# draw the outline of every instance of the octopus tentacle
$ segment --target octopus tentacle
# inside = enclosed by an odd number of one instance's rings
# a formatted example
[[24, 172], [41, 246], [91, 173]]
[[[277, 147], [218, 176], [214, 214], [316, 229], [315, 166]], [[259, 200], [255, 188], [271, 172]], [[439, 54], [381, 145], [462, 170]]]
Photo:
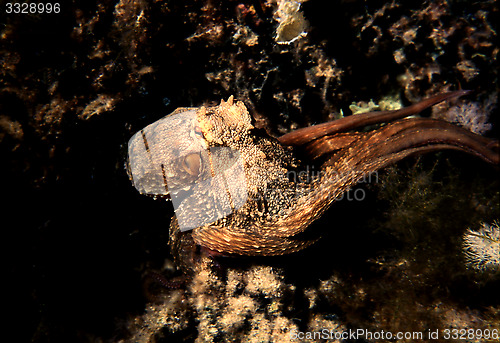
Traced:
[[[213, 250], [222, 252], [226, 255], [234, 254], [236, 255], [259, 256], [263, 255], [268, 256], [283, 255], [299, 251], [315, 243], [317, 239], [306, 239], [274, 235], [261, 235], [251, 230], [245, 231], [231, 230], [225, 227], [217, 227], [213, 226], [209, 229], [203, 230], [196, 230], [192, 232], [192, 237], [195, 243]], [[271, 231], [274, 228], [266, 228]]]
[[443, 101], [470, 93], [468, 90], [459, 90], [440, 94], [399, 110], [370, 112], [361, 114], [353, 115], [329, 122], [313, 126], [295, 130], [278, 138], [279, 142], [285, 145], [292, 145], [296, 146], [305, 144], [324, 136], [340, 132], [344, 132], [365, 126], [380, 123], [392, 121], [416, 114], [430, 107]]
[[[364, 176], [396, 162], [406, 157], [420, 153], [449, 149], [460, 150], [477, 156], [489, 163], [500, 164], [499, 143], [456, 126], [450, 123], [433, 119], [421, 118], [409, 118], [392, 123], [377, 130], [365, 133], [357, 133], [349, 138], [356, 136], [356, 140], [344, 147], [326, 161], [323, 165], [323, 175], [319, 184], [314, 187], [316, 191], [308, 195], [303, 202], [308, 204], [307, 210], [310, 215], [304, 216], [303, 206], [298, 206], [290, 212], [288, 216], [270, 224], [264, 225], [269, 236], [290, 237], [302, 232], [310, 225], [313, 220], [326, 211], [337, 198], [360, 180]], [[337, 135], [332, 135], [330, 140], [334, 146]], [[323, 145], [329, 141], [324, 138]], [[296, 220], [300, 217], [306, 220]]]
[[316, 160], [324, 156], [329, 155], [350, 145], [361, 138], [365, 134], [358, 132], [349, 132], [345, 133], [338, 133], [334, 135], [327, 135], [319, 138], [309, 143], [305, 144], [301, 147], [304, 152], [305, 156], [312, 161]]
[[[460, 150], [475, 155], [489, 163], [494, 164], [500, 164], [500, 158], [498, 150], [499, 146], [498, 141], [492, 140], [473, 133], [450, 123], [433, 119], [421, 118], [412, 118], [399, 121], [388, 125], [378, 130], [367, 134], [365, 139], [361, 142], [356, 142], [353, 148], [357, 153], [350, 152], [351, 159], [359, 159], [359, 165], [368, 165], [374, 163], [374, 161], [387, 159], [387, 162], [377, 168], [380, 168], [389, 164], [398, 161], [393, 158], [388, 157], [400, 153], [406, 156], [410, 155], [404, 151], [418, 148], [418, 151], [436, 150], [436, 145], [439, 145], [440, 149], [453, 149]], [[356, 156], [363, 156], [361, 159]]]

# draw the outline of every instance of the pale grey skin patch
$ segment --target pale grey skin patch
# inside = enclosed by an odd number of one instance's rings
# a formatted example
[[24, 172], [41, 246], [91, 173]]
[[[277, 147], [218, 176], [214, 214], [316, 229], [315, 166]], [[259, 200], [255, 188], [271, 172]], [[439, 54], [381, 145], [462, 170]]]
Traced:
[[135, 187], [141, 194], [154, 195], [170, 195], [176, 215], [180, 230], [185, 231], [209, 224], [227, 216], [244, 205], [247, 199], [245, 174], [243, 164], [239, 151], [226, 147], [208, 147], [200, 132], [195, 109], [181, 109], [149, 125], [134, 135], [130, 140], [128, 145], [129, 155], [128, 166], [130, 175]]

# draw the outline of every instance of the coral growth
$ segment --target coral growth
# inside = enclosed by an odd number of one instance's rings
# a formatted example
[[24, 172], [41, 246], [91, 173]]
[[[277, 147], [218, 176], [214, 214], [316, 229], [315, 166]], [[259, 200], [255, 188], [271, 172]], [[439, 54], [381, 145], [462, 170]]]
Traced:
[[125, 341], [130, 342], [152, 342], [154, 337], [159, 338], [164, 335], [164, 341], [169, 341], [169, 336], [181, 330], [196, 331], [196, 342], [206, 342], [227, 341], [229, 337], [238, 337], [239, 340], [247, 342], [289, 342], [291, 331], [299, 329], [292, 319], [283, 314], [291, 309], [287, 301], [295, 290], [294, 286], [285, 282], [282, 271], [264, 266], [255, 266], [243, 271], [230, 268], [224, 281], [214, 272], [209, 259], [205, 258], [199, 266], [199, 270], [189, 284], [186, 293], [180, 290], [173, 291], [164, 297], [161, 303], [150, 305], [142, 316], [133, 320], [130, 329], [134, 334]]
[[483, 135], [492, 129], [492, 125], [489, 121], [490, 114], [492, 113], [496, 106], [498, 98], [497, 94], [492, 94], [483, 103], [475, 102], [462, 102], [440, 113], [437, 111], [434, 112], [434, 116], [459, 125], [475, 133]]
[[476, 230], [469, 229], [464, 235], [463, 247], [466, 258], [467, 265], [477, 270], [495, 272], [500, 272], [500, 227], [498, 222], [494, 222], [493, 224], [482, 223], [480, 228]]
[[300, 1], [292, 0], [279, 0], [277, 3], [277, 8], [274, 15], [279, 24], [276, 30], [276, 34], [275, 39], [278, 44], [290, 44], [303, 37], [306, 35], [307, 22], [303, 14], [300, 10], [301, 4], [304, 0]]

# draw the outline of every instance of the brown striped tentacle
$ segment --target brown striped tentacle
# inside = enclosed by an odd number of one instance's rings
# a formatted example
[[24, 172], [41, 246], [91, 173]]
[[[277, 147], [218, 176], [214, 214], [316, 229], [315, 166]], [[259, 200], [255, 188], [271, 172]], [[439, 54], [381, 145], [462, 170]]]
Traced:
[[446, 100], [467, 94], [471, 91], [465, 90], [460, 90], [440, 94], [399, 110], [370, 112], [346, 117], [333, 121], [295, 130], [278, 138], [279, 142], [285, 145], [290, 145], [299, 146], [310, 142], [324, 136], [347, 131], [370, 125], [392, 121], [417, 114], [427, 108]]

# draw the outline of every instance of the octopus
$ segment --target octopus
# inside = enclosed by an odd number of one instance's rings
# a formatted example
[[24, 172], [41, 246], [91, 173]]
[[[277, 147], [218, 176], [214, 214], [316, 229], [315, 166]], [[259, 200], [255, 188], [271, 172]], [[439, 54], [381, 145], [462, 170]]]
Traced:
[[490, 164], [500, 164], [499, 142], [473, 133], [451, 123], [440, 120], [414, 116], [423, 110], [445, 100], [465, 95], [469, 91], [460, 90], [437, 95], [400, 110], [373, 112], [353, 115], [329, 122], [296, 130], [277, 138], [254, 126], [249, 113], [243, 102], [230, 98], [213, 107], [181, 108], [140, 131], [130, 139], [127, 167], [130, 178], [140, 193], [160, 197], [171, 197], [176, 210], [170, 225], [170, 248], [182, 265], [194, 258], [194, 248], [199, 247], [214, 254], [257, 256], [283, 255], [299, 251], [311, 245], [319, 239], [316, 235], [308, 235], [307, 228], [327, 210], [335, 201], [366, 175], [413, 155], [448, 149], [457, 150], [474, 155]]

